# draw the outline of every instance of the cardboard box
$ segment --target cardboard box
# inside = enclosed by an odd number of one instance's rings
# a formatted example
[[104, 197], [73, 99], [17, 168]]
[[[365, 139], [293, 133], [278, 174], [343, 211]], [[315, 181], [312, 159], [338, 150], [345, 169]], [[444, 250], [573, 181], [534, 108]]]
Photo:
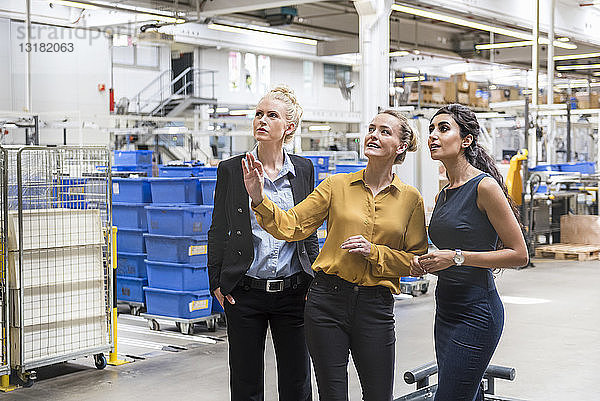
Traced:
[[561, 216], [560, 221], [560, 242], [570, 244], [579, 244], [600, 245], [600, 216], [590, 215], [574, 215], [570, 214]]
[[502, 102], [516, 100], [518, 100], [522, 97], [520, 97], [518, 89], [514, 88], [507, 88], [505, 89], [495, 89], [490, 92], [490, 102]]
[[466, 74], [462, 73], [464, 74], [456, 74], [452, 75], [451, 79], [455, 82], [457, 90], [460, 92], [469, 92], [469, 82], [466, 78]]
[[457, 97], [457, 102], [461, 104], [466, 105], [470, 104], [469, 95], [467, 92], [458, 92]]
[[435, 86], [439, 89], [439, 96], [441, 99], [438, 103], [456, 103], [456, 83], [451, 79], [449, 80], [438, 81], [434, 82]]

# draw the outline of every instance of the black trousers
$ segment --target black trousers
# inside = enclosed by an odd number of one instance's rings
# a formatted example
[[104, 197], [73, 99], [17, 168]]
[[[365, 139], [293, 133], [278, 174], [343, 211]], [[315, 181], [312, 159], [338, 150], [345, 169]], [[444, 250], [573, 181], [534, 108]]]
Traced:
[[310, 287], [305, 312], [306, 337], [316, 376], [320, 400], [325, 401], [348, 401], [348, 382], [347, 369], [350, 351], [361, 382], [363, 401], [392, 401], [394, 370], [395, 348], [394, 316], [393, 311], [394, 299], [389, 289], [381, 286], [372, 287], [360, 286], [346, 281], [336, 276], [318, 272]]
[[295, 289], [291, 288], [280, 292], [270, 293], [260, 290], [236, 287], [231, 294], [235, 300], [234, 306], [225, 301], [229, 347], [230, 387], [232, 401], [264, 401], [264, 355], [267, 327], [270, 327], [276, 355], [279, 401], [312, 401], [310, 362], [304, 334], [304, 308], [307, 283]]

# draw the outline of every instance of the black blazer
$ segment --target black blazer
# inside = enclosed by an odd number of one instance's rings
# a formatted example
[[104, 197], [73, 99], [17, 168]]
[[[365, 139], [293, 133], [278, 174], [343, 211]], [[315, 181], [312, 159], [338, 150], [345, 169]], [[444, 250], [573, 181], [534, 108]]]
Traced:
[[[253, 241], [250, 216], [249, 197], [244, 185], [241, 161], [244, 155], [239, 155], [223, 161], [219, 163], [217, 171], [217, 180], [214, 199], [214, 207], [211, 226], [208, 232], [208, 269], [211, 293], [219, 286], [223, 295], [229, 294], [246, 273], [254, 259]], [[288, 175], [293, 193], [294, 204], [297, 204], [314, 190], [314, 171], [312, 162], [307, 159], [289, 154], [295, 169], [296, 176]], [[316, 232], [304, 240], [297, 242], [297, 254], [303, 270], [308, 274], [314, 275], [311, 267], [319, 252], [318, 241]]]

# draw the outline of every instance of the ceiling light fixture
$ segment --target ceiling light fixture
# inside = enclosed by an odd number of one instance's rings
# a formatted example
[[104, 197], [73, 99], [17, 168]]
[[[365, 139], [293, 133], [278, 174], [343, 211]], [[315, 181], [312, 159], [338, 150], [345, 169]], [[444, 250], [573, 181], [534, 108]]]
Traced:
[[331, 129], [332, 128], [328, 125], [312, 125], [308, 127], [309, 131], [330, 131]]
[[253, 33], [259, 35], [264, 35], [273, 38], [277, 38], [288, 41], [304, 44], [315, 46], [317, 45], [317, 40], [305, 38], [301, 37], [270, 32], [259, 30], [257, 29], [243, 28], [232, 26], [213, 23], [209, 23], [207, 26], [209, 29], [227, 32], [243, 34]]
[[[519, 47], [532, 46], [535, 41], [531, 40], [529, 41], [522, 41], [506, 42], [483, 44], [479, 44], [474, 47], [478, 50], [486, 50], [493, 49], [510, 48]], [[555, 46], [573, 50], [577, 48], [577, 46], [573, 44], [565, 44], [561, 42], [553, 41]], [[538, 44], [548, 44], [549, 40], [544, 38], [540, 38]]]
[[240, 110], [230, 110], [229, 113], [231, 115], [238, 116], [247, 115], [251, 115], [255, 113], [255, 110], [253, 109], [245, 109]]
[[[533, 37], [531, 34], [520, 31], [513, 30], [490, 25], [452, 16], [398, 4], [392, 4], [391, 9], [395, 11], [431, 19], [457, 25], [494, 33], [525, 40], [531, 41]], [[576, 45], [564, 43], [560, 41], [554, 41], [554, 46], [570, 49], [577, 48]], [[549, 43], [548, 39], [540, 38], [539, 43], [544, 44]]]
[[555, 55], [554, 60], [558, 61], [559, 60], [571, 60], [576, 59], [591, 58], [600, 57], [600, 52], [594, 52], [592, 53], [588, 53], [576, 54], [568, 55], [556, 56]]
[[405, 56], [410, 54], [410, 52], [403, 50], [402, 51], [398, 51], [390, 52], [389, 55], [391, 57]]
[[410, 76], [412, 77], [407, 77], [401, 78], [403, 77], [397, 78], [395, 78], [395, 82], [399, 83], [406, 82], [411, 82], [424, 81], [426, 78], [423, 76]]
[[597, 69], [600, 69], [600, 63], [595, 63], [597, 64], [588, 64], [572, 65], [568, 65], [558, 66], [557, 65], [556, 70], [560, 71], [573, 70]]
[[71, 7], [85, 9], [96, 9], [100, 7], [90, 4], [73, 1], [65, 0], [52, 0], [54, 1], [49, 1], [49, 3]]

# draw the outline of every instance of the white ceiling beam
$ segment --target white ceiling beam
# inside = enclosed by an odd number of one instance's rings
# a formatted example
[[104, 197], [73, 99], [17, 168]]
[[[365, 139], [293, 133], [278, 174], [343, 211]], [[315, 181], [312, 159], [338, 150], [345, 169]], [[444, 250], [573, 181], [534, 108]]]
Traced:
[[310, 3], [316, 3], [322, 0], [229, 0], [227, 1], [212, 1], [206, 2], [200, 11], [200, 16], [208, 17], [233, 13], [244, 12], [280, 7], [291, 6]]

